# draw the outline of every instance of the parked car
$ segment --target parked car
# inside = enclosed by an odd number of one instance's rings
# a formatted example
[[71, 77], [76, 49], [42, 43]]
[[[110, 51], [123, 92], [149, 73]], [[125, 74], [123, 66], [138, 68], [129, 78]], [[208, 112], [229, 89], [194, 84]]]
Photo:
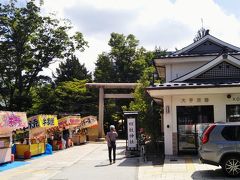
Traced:
[[224, 172], [229, 176], [240, 176], [240, 122], [235, 122], [231, 123], [220, 123], [210, 124], [204, 131], [201, 138], [201, 142], [199, 148], [199, 154], [201, 162], [204, 163], [219, 166], [221, 166]]

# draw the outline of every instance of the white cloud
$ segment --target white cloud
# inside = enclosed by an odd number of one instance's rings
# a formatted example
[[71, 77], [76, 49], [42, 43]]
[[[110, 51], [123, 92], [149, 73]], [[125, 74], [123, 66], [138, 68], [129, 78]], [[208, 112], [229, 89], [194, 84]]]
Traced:
[[88, 70], [93, 71], [97, 57], [101, 52], [109, 50], [107, 44], [110, 37], [110, 33], [114, 31], [119, 33], [130, 34], [134, 34], [140, 40], [140, 44], [152, 51], [156, 45], [173, 51], [176, 46], [179, 49], [184, 47], [192, 42], [197, 30], [201, 27], [201, 19], [203, 19], [204, 28], [205, 27], [210, 29], [210, 33], [220, 39], [237, 46], [240, 46], [240, 21], [236, 17], [233, 12], [228, 14], [217, 4], [212, 0], [178, 0], [174, 1], [170, 0], [87, 0], [60, 0], [56, 1], [50, 0], [45, 0], [44, 8], [45, 12], [57, 12], [58, 16], [70, 19], [73, 23], [74, 29], [82, 32], [86, 40], [89, 41], [90, 48], [79, 55], [81, 63], [85, 63]]

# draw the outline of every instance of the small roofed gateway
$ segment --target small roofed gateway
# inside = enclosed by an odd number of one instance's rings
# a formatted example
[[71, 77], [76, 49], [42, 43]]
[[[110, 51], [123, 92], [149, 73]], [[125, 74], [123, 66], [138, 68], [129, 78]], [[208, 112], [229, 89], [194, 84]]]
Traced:
[[164, 108], [163, 122], [164, 130], [165, 155], [188, 154], [197, 153], [200, 136], [207, 124], [215, 122], [225, 122], [240, 121], [240, 48], [227, 43], [213, 36], [208, 33], [201, 39], [178, 51], [166, 56], [154, 60], [154, 63], [160, 77], [165, 78], [165, 83], [153, 86], [147, 88], [147, 91], [153, 99], [157, 100], [162, 99]]

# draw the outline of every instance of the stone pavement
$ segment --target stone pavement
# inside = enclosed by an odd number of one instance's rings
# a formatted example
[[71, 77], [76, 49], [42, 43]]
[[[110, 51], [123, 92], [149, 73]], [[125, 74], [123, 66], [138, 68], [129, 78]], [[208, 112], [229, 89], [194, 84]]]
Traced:
[[107, 145], [103, 143], [103, 146], [99, 147], [89, 155], [84, 157], [79, 161], [69, 167], [64, 168], [61, 172], [52, 177], [51, 180], [61, 180], [59, 179], [78, 180], [80, 179], [89, 180], [137, 180], [138, 170], [138, 158], [125, 158], [125, 141], [117, 141], [116, 159], [116, 163], [110, 165], [108, 158], [108, 154]]
[[[80, 179], [89, 180], [95, 179], [102, 180], [132, 180], [136, 179], [143, 180], [190, 180], [188, 179], [207, 180], [227, 180], [231, 178], [226, 178], [220, 167], [202, 164], [199, 163], [198, 159], [191, 156], [178, 156], [180, 157], [167, 156], [163, 166], [157, 165], [152, 165], [152, 162], [142, 162], [140, 158], [125, 158], [125, 141], [117, 141], [117, 160], [115, 164], [109, 165], [107, 154], [106, 142], [96, 143], [89, 143], [85, 145], [77, 146], [61, 151], [56, 152], [52, 155], [42, 157], [35, 159], [28, 160], [29, 164], [16, 168], [1, 172], [0, 173], [0, 180], [76, 180]], [[240, 178], [232, 178], [235, 180]]]
[[60, 151], [57, 152], [52, 155], [47, 156], [32, 160], [29, 160], [30, 163], [26, 165], [16, 168], [12, 169], [2, 172], [0, 172], [0, 179], [3, 180], [39, 180], [48, 179], [57, 174], [61, 172], [63, 168], [69, 167], [80, 160], [82, 158], [86, 156], [97, 149], [98, 147], [102, 146], [102, 144], [94, 143], [88, 143], [90, 144], [79, 146], [75, 146], [71, 148]]
[[53, 155], [45, 156], [36, 159], [32, 159], [28, 160], [29, 164], [2, 172], [0, 172], [0, 180], [80, 180], [78, 179], [91, 180], [95, 179], [102, 180], [132, 180], [137, 179], [138, 167], [138, 158], [125, 158], [125, 141], [118, 140], [117, 145], [117, 156], [116, 163], [111, 165], [109, 163], [108, 156], [108, 152], [106, 142], [99, 142], [88, 143], [84, 145], [79, 146], [75, 146], [55, 153]]
[[228, 180], [232, 179], [236, 180], [238, 178], [229, 178], [224, 175], [220, 167], [210, 165], [202, 164], [199, 161], [197, 157], [191, 156], [176, 156], [178, 157], [170, 156], [166, 156], [165, 158], [164, 165], [157, 165], [153, 166], [151, 162], [143, 163], [145, 162], [140, 161], [138, 177], [139, 180], [189, 180], [193, 179], [200, 180]]

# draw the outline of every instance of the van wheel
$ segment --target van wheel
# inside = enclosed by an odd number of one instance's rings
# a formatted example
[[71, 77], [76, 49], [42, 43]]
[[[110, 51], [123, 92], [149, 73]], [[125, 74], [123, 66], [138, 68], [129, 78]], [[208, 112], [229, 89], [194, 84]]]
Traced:
[[222, 168], [227, 175], [233, 177], [239, 176], [240, 174], [240, 158], [236, 156], [228, 156], [230, 157], [226, 157], [223, 162], [222, 164]]

